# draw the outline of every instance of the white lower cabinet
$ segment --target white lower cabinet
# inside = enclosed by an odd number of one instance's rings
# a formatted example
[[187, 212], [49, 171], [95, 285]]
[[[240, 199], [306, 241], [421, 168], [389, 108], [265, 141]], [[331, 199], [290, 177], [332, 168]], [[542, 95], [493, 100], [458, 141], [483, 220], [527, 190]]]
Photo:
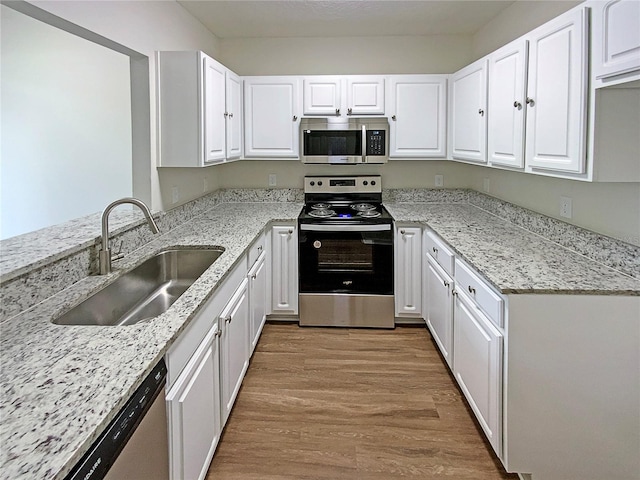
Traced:
[[426, 301], [424, 306], [426, 323], [440, 351], [450, 368], [453, 366], [453, 295], [454, 283], [450, 276], [428, 255], [426, 257], [427, 261], [425, 265], [425, 283], [426, 293], [425, 297]]
[[245, 278], [240, 285], [220, 315], [219, 323], [221, 330], [220, 346], [222, 410], [222, 426], [226, 423], [236, 398], [249, 363], [249, 307], [248, 280]]
[[273, 226], [271, 234], [271, 278], [272, 284], [271, 313], [276, 314], [294, 315], [298, 313], [298, 239], [296, 225], [287, 225]]
[[500, 458], [502, 446], [502, 369], [503, 335], [464, 293], [456, 291], [454, 313], [454, 349], [453, 373], [495, 452]]
[[398, 226], [396, 231], [395, 264], [395, 301], [396, 317], [422, 317], [422, 227], [406, 227]]
[[267, 275], [266, 253], [264, 251], [258, 258], [248, 273], [249, 289], [250, 315], [250, 353], [252, 354], [255, 349], [266, 320], [266, 313]]
[[201, 479], [205, 477], [219, 439], [221, 428], [219, 404], [220, 392], [218, 345], [219, 330], [217, 323], [210, 331], [166, 396], [170, 443], [170, 462], [171, 478], [189, 480]]

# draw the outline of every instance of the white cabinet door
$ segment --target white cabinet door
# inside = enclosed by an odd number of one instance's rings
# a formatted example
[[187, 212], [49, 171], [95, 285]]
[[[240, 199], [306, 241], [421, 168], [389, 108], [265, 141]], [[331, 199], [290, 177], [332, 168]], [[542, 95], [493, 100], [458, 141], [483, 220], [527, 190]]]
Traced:
[[204, 148], [204, 164], [210, 164], [222, 162], [226, 158], [225, 109], [226, 67], [207, 56], [203, 56], [204, 68], [203, 72], [204, 96], [204, 119], [203, 126]]
[[524, 136], [526, 100], [525, 96], [528, 46], [526, 40], [519, 40], [509, 44], [489, 55], [489, 65], [488, 82], [489, 86], [488, 105], [488, 159], [490, 164], [518, 168], [524, 168]]
[[172, 480], [185, 480], [204, 479], [219, 439], [221, 428], [219, 403], [220, 399], [220, 387], [218, 345], [218, 329], [217, 324], [207, 335], [198, 349], [167, 395], [167, 408], [170, 443], [170, 467]]
[[447, 80], [445, 76], [435, 75], [408, 75], [406, 76], [391, 76], [390, 81], [390, 93], [388, 113], [391, 117], [390, 128], [390, 158], [446, 158], [446, 90]]
[[242, 132], [243, 124], [242, 120], [243, 116], [242, 101], [242, 83], [240, 77], [227, 70], [226, 79], [226, 108], [225, 112], [226, 122], [226, 156], [227, 160], [239, 159], [242, 155]]
[[385, 81], [384, 77], [378, 76], [349, 76], [347, 79], [347, 115], [381, 115], [385, 114], [384, 95]]
[[246, 77], [244, 81], [245, 135], [245, 157], [270, 158], [299, 158], [299, 119], [301, 110], [300, 105], [300, 79], [292, 77]]
[[425, 276], [426, 280], [426, 295], [425, 316], [427, 325], [442, 354], [450, 368], [452, 368], [453, 350], [453, 281], [435, 261], [427, 254], [427, 261], [425, 267], [426, 272]]
[[271, 313], [298, 314], [298, 244], [297, 233], [295, 225], [289, 226], [276, 226], [272, 227], [271, 250], [272, 265], [271, 266], [272, 278]]
[[[236, 155], [228, 144], [237, 145], [236, 137], [241, 133], [241, 114], [238, 115], [237, 133], [233, 133], [229, 136], [229, 124], [225, 114], [229, 109], [227, 95], [229, 78], [240, 79], [223, 65], [201, 52], [195, 51], [158, 52], [157, 56], [159, 167], [202, 167], [223, 162], [231, 155]], [[233, 102], [241, 101], [239, 93], [237, 99]]]
[[528, 34], [529, 46], [529, 68], [527, 92], [526, 129], [526, 166], [530, 167], [570, 173], [584, 173], [586, 155], [585, 150], [586, 131], [587, 81], [587, 11], [583, 7], [566, 13]]
[[221, 358], [222, 410], [221, 414], [223, 427], [228, 418], [236, 398], [249, 363], [249, 307], [248, 282], [246, 277], [240, 285], [222, 312], [219, 321], [222, 333], [221, 338]]
[[500, 458], [502, 446], [502, 363], [503, 335], [473, 304], [463, 293], [456, 291], [454, 317], [454, 346], [453, 373], [495, 452]]
[[249, 271], [248, 275], [249, 283], [250, 322], [250, 352], [252, 355], [257, 344], [266, 319], [267, 268], [266, 267], [266, 252], [263, 252]]
[[343, 84], [342, 77], [330, 76], [311, 76], [303, 78], [303, 110], [305, 115], [341, 116], [342, 84]]
[[451, 78], [450, 95], [451, 106], [450, 110], [451, 120], [451, 157], [457, 159], [485, 163], [487, 159], [486, 150], [487, 122], [487, 59], [482, 59], [453, 74]]
[[640, 70], [640, 2], [636, 0], [612, 0], [604, 2], [593, 2], [593, 47], [592, 66], [596, 79], [602, 80], [615, 76]]
[[422, 281], [422, 229], [418, 227], [398, 227], [396, 237], [396, 259], [395, 266], [396, 274], [395, 295], [396, 315], [402, 317], [420, 317], [422, 313]]

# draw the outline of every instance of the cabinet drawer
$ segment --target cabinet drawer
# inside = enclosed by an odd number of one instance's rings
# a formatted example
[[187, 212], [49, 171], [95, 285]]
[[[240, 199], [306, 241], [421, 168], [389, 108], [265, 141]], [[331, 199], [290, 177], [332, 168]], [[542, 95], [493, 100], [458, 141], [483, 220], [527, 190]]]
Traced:
[[248, 267], [251, 268], [251, 267], [259, 257], [262, 252], [265, 251], [265, 235], [262, 231], [258, 237], [251, 246], [248, 253]]
[[495, 325], [502, 328], [504, 325], [504, 301], [488, 284], [469, 267], [458, 259], [455, 259], [455, 277], [456, 289], [462, 289], [468, 296], [474, 300], [477, 305], [489, 318]]
[[426, 248], [427, 252], [449, 275], [454, 276], [454, 259], [455, 261], [454, 253], [447, 247], [444, 244], [433, 232], [428, 231], [426, 237]]
[[172, 345], [167, 352], [166, 356], [167, 370], [167, 381], [168, 389], [172, 386], [208, 332], [218, 320], [220, 313], [238, 286], [246, 276], [247, 270], [246, 258], [244, 255], [240, 262], [218, 288], [215, 293], [206, 303], [196, 316]]

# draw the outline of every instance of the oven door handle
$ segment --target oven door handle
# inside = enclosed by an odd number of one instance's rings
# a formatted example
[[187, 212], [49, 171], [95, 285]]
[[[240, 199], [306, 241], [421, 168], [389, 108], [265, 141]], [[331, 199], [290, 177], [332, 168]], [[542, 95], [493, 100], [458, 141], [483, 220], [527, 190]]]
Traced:
[[304, 231], [333, 232], [361, 232], [384, 231], [388, 231], [392, 229], [390, 224], [357, 225], [335, 225], [313, 224], [301, 224], [299, 229]]

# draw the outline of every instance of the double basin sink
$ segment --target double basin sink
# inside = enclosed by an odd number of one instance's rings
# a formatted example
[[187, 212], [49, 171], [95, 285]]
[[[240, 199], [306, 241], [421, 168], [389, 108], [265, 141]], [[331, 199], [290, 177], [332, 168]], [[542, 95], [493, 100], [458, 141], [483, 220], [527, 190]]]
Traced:
[[61, 316], [53, 320], [53, 323], [61, 325], [85, 325], [118, 326], [132, 325], [149, 320], [165, 312], [220, 256], [224, 252], [224, 248], [172, 248], [162, 250], [139, 265], [121, 276]]

